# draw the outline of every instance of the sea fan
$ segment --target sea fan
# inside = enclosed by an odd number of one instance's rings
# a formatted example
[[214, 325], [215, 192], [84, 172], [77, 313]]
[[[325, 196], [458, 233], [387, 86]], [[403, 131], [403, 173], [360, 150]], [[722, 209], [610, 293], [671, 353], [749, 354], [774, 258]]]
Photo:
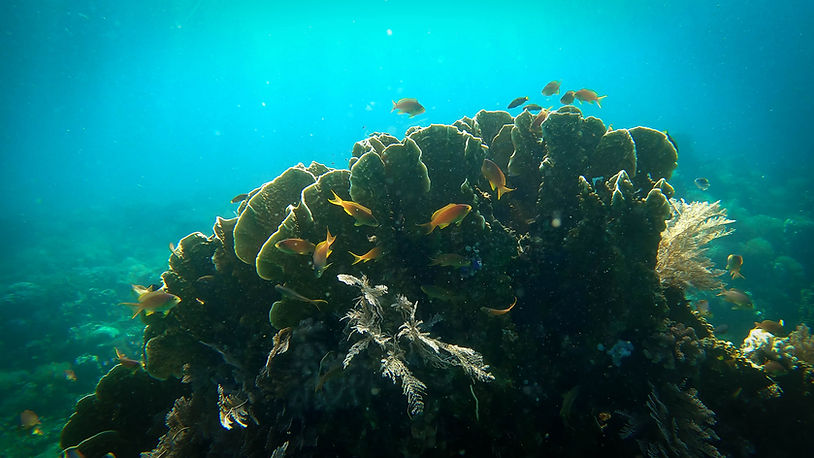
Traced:
[[726, 271], [715, 269], [713, 263], [706, 254], [707, 244], [713, 240], [731, 234], [733, 230], [725, 226], [736, 221], [727, 218], [725, 209], [719, 206], [719, 202], [697, 202], [687, 203], [682, 200], [671, 199], [670, 203], [673, 210], [673, 218], [667, 222], [667, 227], [662, 233], [658, 250], [656, 271], [663, 284], [684, 289], [690, 286], [707, 290], [720, 288], [722, 284], [717, 278]]

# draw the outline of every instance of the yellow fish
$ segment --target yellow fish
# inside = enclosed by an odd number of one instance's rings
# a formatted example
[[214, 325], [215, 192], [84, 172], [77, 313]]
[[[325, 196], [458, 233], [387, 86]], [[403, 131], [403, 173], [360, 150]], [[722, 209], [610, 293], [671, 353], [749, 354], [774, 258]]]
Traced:
[[739, 255], [730, 254], [727, 259], [726, 269], [730, 272], [732, 279], [739, 278], [744, 278], [744, 276], [739, 272], [743, 264], [743, 257]]
[[492, 316], [498, 316], [506, 314], [510, 312], [517, 303], [517, 298], [515, 297], [513, 302], [508, 308], [502, 309], [497, 309], [486, 307], [481, 307], [481, 310], [488, 314]]
[[381, 247], [377, 246], [362, 255], [358, 255], [354, 253], [349, 251], [349, 253], [355, 258], [351, 265], [354, 265], [360, 262], [364, 262], [365, 263], [369, 261], [377, 259], [381, 253]]
[[373, 227], [377, 227], [379, 223], [373, 215], [371, 210], [362, 205], [352, 201], [346, 201], [342, 199], [332, 190], [331, 191], [335, 199], [329, 199], [329, 202], [335, 205], [342, 207], [347, 214], [355, 218], [354, 226], [360, 226], [365, 225]]
[[435, 211], [432, 215], [431, 220], [427, 223], [418, 225], [426, 229], [426, 234], [431, 234], [436, 227], [443, 229], [451, 224], [460, 224], [470, 211], [472, 206], [465, 204], [457, 204], [451, 203]]
[[581, 102], [595, 103], [601, 109], [600, 100], [608, 96], [605, 95], [600, 96], [594, 91], [589, 89], [580, 89], [574, 93], [574, 97]]
[[325, 269], [327, 269], [331, 264], [326, 262], [332, 252], [331, 247], [337, 237], [331, 235], [329, 229], [326, 227], [327, 233], [326, 240], [318, 243], [314, 249], [313, 258], [313, 265], [317, 278], [320, 278]]
[[506, 179], [504, 174], [496, 163], [488, 159], [484, 159], [482, 164], [481, 171], [484, 177], [488, 180], [492, 190], [497, 192], [497, 198], [499, 201], [503, 194], [513, 191], [515, 189], [506, 187]]
[[287, 254], [306, 255], [312, 253], [316, 246], [310, 241], [298, 238], [286, 238], [275, 243], [275, 248]]
[[146, 288], [140, 285], [132, 285], [133, 290], [138, 296], [138, 302], [123, 302], [119, 305], [125, 305], [134, 309], [134, 313], [131, 318], [132, 319], [139, 315], [143, 310], [148, 315], [158, 312], [165, 314], [182, 300], [179, 297], [166, 292], [163, 288], [155, 291], [152, 290], [152, 287]]

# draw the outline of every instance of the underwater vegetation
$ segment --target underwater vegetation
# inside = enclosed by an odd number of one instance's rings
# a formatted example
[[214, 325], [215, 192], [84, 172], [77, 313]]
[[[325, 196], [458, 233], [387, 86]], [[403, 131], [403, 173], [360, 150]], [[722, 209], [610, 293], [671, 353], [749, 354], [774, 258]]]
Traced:
[[[687, 288], [714, 289], [722, 285], [705, 249], [709, 241], [728, 234], [726, 212], [716, 203], [678, 201], [670, 181], [679, 156], [667, 134], [649, 128], [611, 129], [571, 105], [542, 115], [482, 111], [448, 125], [409, 128], [403, 139], [377, 133], [354, 144], [348, 170], [299, 164], [241, 197], [236, 218], [217, 218], [211, 235], [191, 233], [174, 248], [160, 288], [138, 288], [144, 299], [132, 304], [138, 311], [160, 290], [162, 299], [147, 304], [165, 313], [144, 314], [143, 362], [118, 365], [102, 378], [94, 393], [80, 400], [62, 433], [61, 447], [74, 447], [90, 458], [112, 452], [118, 457], [261, 456], [320, 456], [521, 455], [590, 456], [600, 450], [609, 456], [790, 456], [806, 449], [793, 432], [798, 425], [813, 423], [811, 337], [803, 326], [783, 337], [769, 322], [760, 326], [748, 353], [714, 336], [712, 327], [685, 299]], [[415, 112], [402, 98], [393, 108]], [[596, 93], [574, 96], [600, 104]]]

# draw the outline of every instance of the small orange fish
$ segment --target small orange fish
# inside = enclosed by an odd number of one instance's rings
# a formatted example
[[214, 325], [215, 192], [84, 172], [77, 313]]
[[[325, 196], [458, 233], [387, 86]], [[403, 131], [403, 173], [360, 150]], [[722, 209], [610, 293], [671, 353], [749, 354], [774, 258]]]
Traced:
[[457, 204], [451, 203], [435, 211], [432, 215], [431, 219], [428, 223], [420, 224], [418, 225], [426, 229], [426, 234], [431, 234], [436, 227], [443, 229], [451, 224], [456, 224], [460, 225], [463, 219], [467, 216], [471, 209], [471, 206], [466, 204]]
[[310, 303], [316, 307], [320, 312], [321, 310], [318, 304], [323, 304], [327, 305], [329, 303], [325, 300], [321, 299], [310, 299], [300, 294], [294, 290], [285, 286], [281, 285], [275, 285], [275, 289], [285, 298], [293, 299], [293, 300]]
[[331, 235], [329, 228], [326, 228], [327, 233], [326, 240], [318, 243], [314, 249], [313, 258], [313, 266], [317, 278], [321, 277], [323, 273], [332, 263], [328, 263], [327, 260], [331, 253], [332, 253], [331, 246], [337, 238]]
[[542, 90], [542, 95], [546, 96], [550, 96], [555, 94], [559, 94], [560, 88], [560, 81], [555, 81], [548, 82]]
[[532, 103], [533, 104], [528, 104], [524, 106], [523, 107], [524, 110], [533, 111], [538, 111], [542, 109], [542, 108], [540, 105]]
[[566, 92], [565, 92], [563, 96], [561, 97], [560, 102], [564, 105], [568, 105], [573, 103], [575, 98], [575, 91], [571, 90], [570, 90]]
[[148, 315], [158, 312], [165, 314], [182, 300], [179, 297], [167, 292], [162, 288], [153, 292], [152, 287], [146, 288], [140, 285], [132, 285], [133, 290], [138, 296], [138, 302], [123, 302], [119, 305], [125, 305], [134, 309], [134, 313], [131, 318], [132, 320], [143, 311]]
[[724, 289], [716, 296], [723, 296], [724, 301], [734, 304], [732, 308], [733, 310], [740, 309], [753, 309], [754, 307], [751, 299], [747, 293], [737, 289], [733, 288], [728, 290]]
[[248, 198], [248, 194], [244, 193], [242, 194], [237, 195], [231, 199], [230, 203], [234, 204], [237, 203], [242, 202], [242, 201], [247, 199]]
[[539, 128], [546, 119], [550, 115], [552, 106], [547, 109], [543, 109], [534, 117], [530, 126], [530, 130]]
[[114, 347], [116, 354], [118, 360], [121, 365], [128, 368], [137, 368], [142, 367], [142, 362], [129, 358], [117, 348]]
[[438, 255], [431, 260], [430, 266], [455, 267], [465, 267], [469, 266], [473, 263], [469, 258], [453, 253], [443, 253]]
[[600, 100], [608, 96], [599, 96], [595, 91], [588, 89], [580, 89], [574, 93], [574, 97], [581, 102], [595, 103], [601, 109]]
[[64, 376], [66, 380], [74, 382], [77, 381], [77, 377], [75, 373], [72, 369], [66, 369], [62, 372], [64, 372]]
[[349, 251], [349, 253], [355, 258], [351, 265], [354, 265], [360, 262], [365, 263], [369, 261], [376, 260], [381, 253], [381, 247], [377, 246], [362, 255], [358, 255], [354, 253]]
[[371, 210], [362, 205], [352, 201], [346, 201], [342, 199], [332, 190], [331, 191], [335, 199], [329, 199], [329, 202], [335, 205], [342, 207], [346, 213], [355, 219], [354, 226], [360, 226], [364, 225], [373, 227], [377, 227], [379, 223], [373, 215]]
[[425, 108], [414, 98], [402, 98], [397, 102], [393, 100], [393, 106], [390, 112], [394, 111], [399, 110], [399, 114], [409, 114], [410, 118], [425, 112]]
[[510, 103], [507, 108], [510, 109], [514, 108], [528, 101], [529, 97], [527, 96], [523, 96], [525, 97], [519, 97], [510, 102]]
[[20, 417], [20, 426], [26, 430], [34, 428], [38, 425], [41, 425], [41, 422], [38, 416], [34, 411], [28, 409], [21, 412]]
[[513, 302], [508, 308], [502, 309], [497, 309], [485, 307], [481, 307], [481, 310], [488, 314], [492, 316], [498, 316], [506, 314], [510, 312], [517, 303], [517, 298], [515, 297]]
[[730, 254], [727, 259], [726, 269], [730, 272], [732, 279], [739, 278], [744, 278], [744, 276], [739, 272], [743, 264], [743, 259], [741, 255]]
[[484, 159], [482, 163], [481, 171], [484, 177], [488, 180], [492, 190], [497, 192], [497, 198], [499, 201], [503, 194], [513, 191], [516, 189], [506, 187], [506, 180], [505, 176], [498, 165], [489, 159]]
[[313, 253], [315, 249], [315, 245], [310, 241], [298, 238], [289, 238], [278, 241], [274, 247], [286, 254], [299, 255], [307, 255]]

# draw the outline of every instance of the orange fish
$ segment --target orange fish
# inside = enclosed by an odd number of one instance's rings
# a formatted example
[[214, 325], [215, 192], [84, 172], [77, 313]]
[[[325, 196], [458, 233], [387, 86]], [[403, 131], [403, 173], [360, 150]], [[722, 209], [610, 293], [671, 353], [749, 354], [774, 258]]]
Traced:
[[527, 96], [523, 96], [525, 97], [519, 97], [515, 99], [511, 102], [510, 103], [507, 108], [510, 109], [514, 108], [528, 101], [529, 97]]
[[595, 103], [601, 109], [600, 100], [608, 96], [600, 96], [594, 91], [587, 89], [580, 89], [574, 93], [574, 97], [581, 102]]
[[458, 224], [458, 226], [471, 210], [471, 206], [466, 204], [457, 204], [451, 203], [435, 211], [432, 215], [430, 222], [418, 225], [426, 229], [426, 234], [432, 233], [436, 226], [443, 229], [451, 224]]
[[77, 377], [75, 373], [72, 369], [65, 369], [64, 371], [64, 375], [66, 380], [74, 382], [77, 381]]
[[555, 81], [548, 82], [542, 90], [542, 95], [546, 96], [550, 96], [554, 94], [558, 94], [560, 89], [560, 81]]
[[506, 187], [506, 180], [505, 176], [498, 165], [489, 159], [484, 159], [482, 164], [481, 171], [484, 177], [488, 180], [492, 190], [497, 192], [497, 198], [499, 201], [503, 194], [513, 191], [514, 189]]
[[727, 263], [726, 268], [730, 272], [732, 279], [739, 278], [744, 278], [744, 276], [739, 272], [743, 264], [743, 259], [741, 255], [730, 254], [727, 259]]
[[510, 312], [517, 303], [517, 298], [515, 297], [513, 302], [508, 308], [502, 309], [496, 309], [485, 307], [481, 307], [481, 310], [488, 314], [492, 316], [498, 316], [506, 314]]
[[377, 246], [362, 255], [358, 255], [354, 253], [349, 251], [349, 252], [354, 258], [352, 265], [362, 262], [366, 263], [366, 262], [377, 259], [381, 253], [381, 247]]
[[137, 368], [142, 366], [142, 362], [129, 358], [117, 348], [114, 348], [119, 362], [122, 366], [129, 368]]
[[335, 199], [329, 199], [329, 202], [335, 205], [342, 207], [347, 214], [355, 218], [354, 226], [360, 226], [365, 225], [367, 226], [376, 227], [380, 224], [373, 215], [371, 210], [362, 205], [352, 201], [346, 201], [342, 199], [332, 190], [332, 193]]
[[540, 128], [540, 127], [550, 114], [552, 106], [547, 109], [543, 109], [534, 117], [530, 126], [530, 130], [533, 129]]
[[307, 255], [313, 253], [315, 246], [311, 241], [298, 238], [288, 238], [276, 242], [274, 247], [286, 254], [299, 255]]
[[332, 252], [331, 247], [337, 237], [330, 235], [329, 228], [326, 228], [327, 233], [326, 240], [318, 243], [314, 249], [313, 258], [313, 265], [317, 278], [321, 277], [323, 273], [332, 263], [327, 263], [328, 258]]
[[119, 305], [125, 305], [134, 309], [134, 313], [131, 318], [132, 319], [139, 315], [143, 310], [148, 315], [158, 312], [165, 314], [182, 300], [179, 297], [166, 292], [163, 288], [153, 291], [152, 287], [146, 288], [140, 285], [132, 285], [133, 291], [138, 295], [138, 302], [123, 302]]
[[575, 98], [575, 91], [571, 90], [569, 90], [561, 97], [560, 102], [564, 105], [568, 105], [573, 103]]
[[469, 258], [453, 253], [442, 253], [433, 258], [431, 263], [428, 265], [432, 266], [453, 267], [465, 267], [469, 266], [473, 263]]
[[41, 422], [37, 414], [33, 411], [28, 409], [21, 412], [20, 417], [21, 427], [26, 430], [34, 428], [42, 423]]
[[411, 118], [417, 115], [425, 112], [425, 108], [414, 98], [402, 98], [397, 102], [393, 100], [393, 106], [390, 112], [398, 110], [401, 112], [397, 114], [409, 114], [410, 119]]

